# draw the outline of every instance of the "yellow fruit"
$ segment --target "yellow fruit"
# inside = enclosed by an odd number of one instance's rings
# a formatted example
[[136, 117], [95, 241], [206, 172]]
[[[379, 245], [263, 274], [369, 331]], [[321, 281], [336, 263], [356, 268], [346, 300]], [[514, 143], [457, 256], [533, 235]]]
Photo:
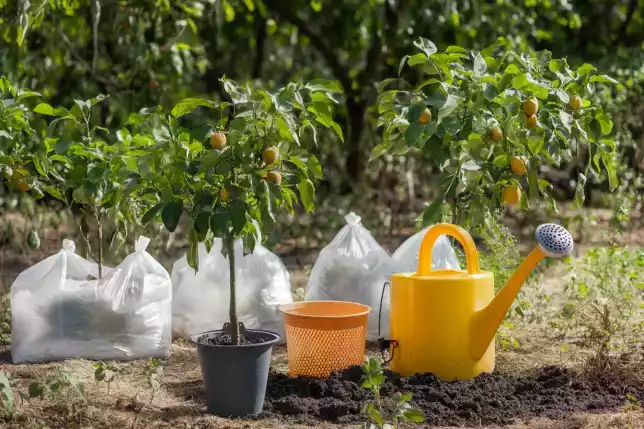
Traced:
[[276, 162], [279, 158], [279, 152], [277, 148], [275, 147], [269, 147], [263, 151], [262, 157], [264, 162], [266, 165], [270, 165]]
[[511, 169], [514, 174], [520, 176], [524, 175], [527, 171], [525, 159], [524, 157], [513, 157], [510, 162]]
[[26, 192], [30, 190], [31, 189], [27, 182], [27, 180], [23, 177], [16, 177], [18, 178], [14, 178], [10, 179], [10, 184], [14, 187], [19, 189], [24, 192]]
[[570, 96], [569, 103], [568, 103], [571, 110], [576, 111], [582, 108], [582, 99], [577, 95], [572, 95], [574, 96]]
[[230, 198], [230, 192], [225, 188], [221, 188], [219, 192], [219, 194], [221, 201], [225, 202], [229, 200]]
[[281, 183], [282, 177], [280, 173], [276, 171], [269, 171], [264, 177], [265, 180], [271, 182], [275, 183], [278, 185], [282, 184]]
[[420, 113], [418, 120], [418, 122], [424, 125], [425, 125], [430, 122], [432, 117], [431, 112], [427, 107], [425, 110]]
[[489, 135], [490, 139], [494, 141], [494, 142], [498, 142], [502, 140], [503, 138], [503, 134], [500, 128], [498, 127], [493, 127], [490, 131]]
[[516, 205], [520, 201], [521, 195], [521, 191], [519, 187], [515, 185], [508, 185], [503, 190], [503, 202], [508, 205]]
[[528, 116], [535, 115], [538, 111], [538, 101], [534, 98], [530, 99], [528, 99], [523, 102], [522, 107], [524, 113]]
[[211, 148], [219, 150], [223, 149], [226, 145], [226, 135], [221, 132], [216, 132], [211, 135]]
[[526, 115], [525, 118], [525, 124], [527, 128], [532, 128], [536, 127], [537, 123], [537, 116], [535, 115]]

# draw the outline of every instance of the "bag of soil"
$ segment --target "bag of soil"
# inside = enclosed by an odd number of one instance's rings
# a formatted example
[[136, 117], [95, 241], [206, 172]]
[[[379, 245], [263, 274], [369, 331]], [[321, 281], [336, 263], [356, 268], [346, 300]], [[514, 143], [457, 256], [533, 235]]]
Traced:
[[131, 359], [169, 356], [171, 337], [171, 302], [172, 294], [170, 277], [166, 270], [145, 251], [150, 239], [141, 236], [136, 243], [134, 253], [130, 255], [116, 268], [105, 267], [103, 278], [98, 280], [98, 265], [75, 254], [75, 244], [69, 240], [64, 240], [61, 252], [46, 259], [21, 273], [11, 287], [12, 323], [12, 358], [14, 362], [39, 362], [78, 357], [104, 360]]
[[[309, 280], [305, 300], [330, 300], [356, 302], [372, 307], [368, 322], [367, 339], [373, 341], [378, 340], [378, 327], [379, 309], [383, 286], [393, 273], [400, 271], [389, 254], [380, 246], [371, 234], [361, 223], [361, 217], [352, 212], [344, 217], [347, 223], [327, 246], [322, 249], [314, 265]], [[381, 318], [381, 336], [389, 338], [389, 295], [388, 290], [384, 295]]]
[[[426, 233], [430, 227], [428, 227], [408, 238], [395, 252], [392, 257], [397, 264], [399, 272], [416, 272], [418, 267], [418, 255], [421, 244]], [[456, 253], [452, 247], [449, 240], [445, 235], [440, 235], [436, 241], [432, 249], [432, 258], [431, 265], [433, 270], [440, 269], [449, 269], [460, 270], [460, 265]]]
[[[221, 239], [216, 239], [209, 253], [201, 242], [198, 249], [199, 267], [197, 273], [189, 266], [185, 255], [174, 263], [172, 270], [172, 278], [174, 294], [172, 307], [173, 331], [176, 336], [189, 336], [212, 330], [221, 329], [224, 323], [229, 322], [230, 275], [229, 260], [221, 254], [223, 242]], [[290, 276], [280, 258], [258, 243], [252, 253], [243, 256], [242, 241], [236, 240], [235, 247], [237, 315], [247, 329], [259, 329], [273, 331], [281, 336], [281, 343], [285, 342], [284, 323], [283, 316], [278, 308], [282, 304], [293, 303]]]

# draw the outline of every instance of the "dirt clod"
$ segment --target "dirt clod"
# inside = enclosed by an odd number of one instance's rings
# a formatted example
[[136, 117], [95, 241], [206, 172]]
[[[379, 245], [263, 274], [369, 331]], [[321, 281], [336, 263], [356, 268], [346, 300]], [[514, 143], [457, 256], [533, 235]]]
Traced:
[[[557, 418], [573, 412], [614, 410], [625, 404], [627, 392], [640, 399], [644, 399], [644, 388], [630, 389], [613, 380], [589, 380], [574, 372], [560, 367], [550, 366], [519, 375], [510, 375], [499, 373], [483, 374], [473, 380], [445, 382], [430, 374], [402, 377], [386, 371], [387, 381], [381, 390], [383, 398], [387, 398], [396, 392], [408, 392], [413, 394], [412, 404], [424, 411], [427, 423], [435, 425], [456, 426], [471, 424], [503, 425], [533, 417]], [[353, 367], [341, 372], [336, 372], [326, 379], [318, 380], [304, 377], [292, 378], [279, 374], [270, 374], [264, 414], [290, 416], [298, 421], [312, 423], [316, 420], [351, 422], [361, 420], [360, 411], [363, 405], [372, 396], [360, 386], [362, 372], [360, 367]], [[385, 407], [392, 405], [385, 399]]]

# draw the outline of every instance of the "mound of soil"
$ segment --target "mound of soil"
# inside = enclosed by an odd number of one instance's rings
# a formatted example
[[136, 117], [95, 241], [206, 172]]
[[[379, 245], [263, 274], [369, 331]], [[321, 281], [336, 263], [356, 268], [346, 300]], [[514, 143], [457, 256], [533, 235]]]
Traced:
[[[425, 412], [427, 424], [457, 426], [468, 424], [509, 424], [532, 417], [542, 417], [557, 418], [572, 412], [589, 412], [615, 409], [625, 404], [627, 392], [640, 399], [644, 399], [644, 386], [637, 389], [629, 389], [612, 380], [589, 380], [571, 371], [558, 367], [549, 366], [522, 375], [510, 375], [498, 373], [480, 375], [473, 380], [445, 382], [430, 374], [402, 377], [386, 371], [387, 380], [381, 392], [383, 397], [390, 397], [396, 392], [410, 392], [413, 396], [412, 404]], [[318, 420], [349, 422], [362, 420], [359, 413], [364, 402], [373, 398], [361, 386], [362, 368], [353, 367], [344, 371], [335, 373], [326, 379], [318, 380], [302, 377], [292, 378], [279, 374], [271, 374], [266, 395], [265, 414], [275, 416], [289, 416], [303, 422]]]

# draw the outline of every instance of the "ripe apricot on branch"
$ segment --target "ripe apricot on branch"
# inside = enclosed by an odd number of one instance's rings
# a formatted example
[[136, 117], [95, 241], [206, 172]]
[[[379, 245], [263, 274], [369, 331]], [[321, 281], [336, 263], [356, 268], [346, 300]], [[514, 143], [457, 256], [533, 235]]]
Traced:
[[518, 186], [514, 185], [508, 185], [503, 190], [503, 202], [508, 205], [514, 206], [520, 201], [521, 195], [521, 190]]
[[221, 201], [225, 202], [229, 200], [230, 198], [230, 192], [225, 188], [221, 188], [219, 192], [219, 194]]
[[573, 95], [569, 97], [569, 102], [568, 104], [571, 110], [576, 111], [582, 108], [582, 98], [577, 95]]
[[281, 174], [277, 171], [269, 171], [264, 177], [265, 181], [276, 183], [274, 184], [280, 185], [281, 183], [282, 178]]
[[279, 158], [279, 152], [277, 148], [275, 147], [269, 147], [263, 151], [262, 157], [265, 164], [268, 165], [274, 164]]
[[512, 157], [510, 162], [510, 166], [512, 171], [515, 175], [521, 176], [525, 174], [526, 174], [527, 171], [525, 158], [523, 157]]
[[530, 129], [536, 127], [537, 123], [537, 116], [535, 115], [526, 115], [525, 118], [525, 123], [526, 127]]
[[522, 109], [525, 115], [529, 116], [534, 115], [538, 112], [538, 102], [535, 98], [531, 98], [524, 101], [522, 105]]
[[211, 147], [214, 149], [220, 150], [224, 148], [226, 145], [226, 135], [221, 132], [214, 132], [211, 136]]
[[431, 112], [429, 108], [425, 108], [420, 114], [418, 120], [419, 124], [425, 125], [430, 122], [432, 117]]
[[490, 131], [489, 135], [490, 139], [494, 141], [494, 142], [498, 142], [502, 140], [503, 138], [503, 134], [500, 128], [498, 127], [493, 127]]

